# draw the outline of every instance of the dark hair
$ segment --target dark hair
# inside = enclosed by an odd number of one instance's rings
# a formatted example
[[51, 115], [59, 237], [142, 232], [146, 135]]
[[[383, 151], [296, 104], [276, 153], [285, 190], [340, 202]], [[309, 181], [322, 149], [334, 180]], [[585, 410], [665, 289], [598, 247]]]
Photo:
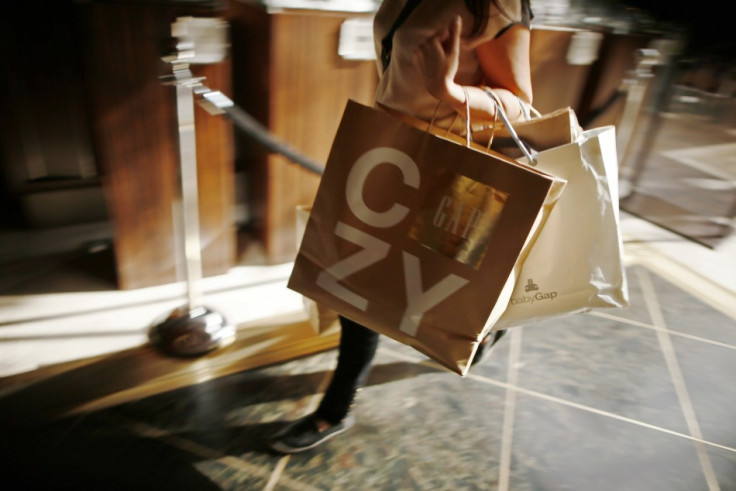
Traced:
[[471, 33], [475, 35], [479, 34], [485, 30], [488, 22], [488, 16], [489, 4], [491, 3], [502, 12], [504, 11], [502, 7], [499, 4], [497, 0], [465, 0], [466, 7], [473, 15], [475, 20]]

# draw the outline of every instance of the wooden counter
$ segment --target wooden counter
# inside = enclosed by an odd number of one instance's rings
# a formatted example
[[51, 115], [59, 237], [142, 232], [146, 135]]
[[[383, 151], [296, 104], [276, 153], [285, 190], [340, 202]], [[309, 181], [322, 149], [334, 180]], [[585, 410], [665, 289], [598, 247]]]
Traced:
[[[345, 61], [337, 54], [340, 26], [345, 20], [363, 14], [290, 10], [269, 13], [262, 6], [234, 1], [230, 13], [233, 66], [233, 94], [235, 102], [265, 125], [275, 136], [318, 163], [325, 163], [346, 102], [350, 98], [365, 104], [372, 104], [377, 81], [376, 61]], [[249, 183], [249, 203], [255, 229], [262, 240], [269, 263], [293, 261], [296, 251], [295, 226], [295, 210], [297, 205], [312, 204], [319, 182], [319, 176], [301, 168], [279, 155], [269, 153], [242, 134], [236, 134], [237, 167], [246, 173]]]
[[[174, 4], [115, 2], [93, 2], [79, 6], [86, 30], [86, 63], [91, 91], [94, 139], [108, 205], [115, 231], [115, 250], [119, 287], [128, 289], [177, 281], [176, 260], [179, 249], [176, 242], [181, 232], [175, 229], [173, 204], [179, 195], [178, 171], [179, 167], [178, 139], [174, 87], [162, 85], [159, 77], [172, 71], [160, 59], [171, 50], [170, 24], [180, 15], [215, 16], [222, 13], [216, 9], [197, 9]], [[232, 127], [225, 118], [211, 116], [198, 106], [196, 111], [197, 154], [203, 271], [207, 275], [222, 274], [235, 262], [235, 232], [232, 217], [234, 201]], [[207, 85], [225, 92], [230, 90], [230, 60], [221, 63], [193, 67], [194, 74], [205, 76]]]

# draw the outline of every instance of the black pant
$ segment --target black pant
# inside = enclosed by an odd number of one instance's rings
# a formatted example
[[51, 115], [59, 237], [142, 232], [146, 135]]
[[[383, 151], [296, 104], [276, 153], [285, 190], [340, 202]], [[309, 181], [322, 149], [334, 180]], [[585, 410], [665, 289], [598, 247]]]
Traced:
[[359, 324], [341, 316], [340, 320], [342, 329], [339, 347], [338, 362], [331, 381], [315, 414], [333, 425], [343, 420], [348, 413], [354, 401], [357, 391], [365, 382], [370, 371], [372, 362], [375, 355], [379, 339], [379, 334]]

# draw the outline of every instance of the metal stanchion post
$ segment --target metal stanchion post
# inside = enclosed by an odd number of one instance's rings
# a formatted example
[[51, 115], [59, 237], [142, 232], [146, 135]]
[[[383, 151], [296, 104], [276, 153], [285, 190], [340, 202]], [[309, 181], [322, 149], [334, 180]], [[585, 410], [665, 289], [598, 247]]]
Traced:
[[[163, 83], [175, 86], [179, 142], [180, 164], [179, 178], [181, 187], [180, 213], [182, 237], [179, 242], [182, 246], [187, 289], [187, 304], [174, 310], [161, 322], [154, 324], [149, 331], [149, 338], [154, 346], [169, 354], [180, 356], [193, 356], [203, 354], [232, 342], [235, 337], [235, 330], [221, 314], [203, 305], [203, 293], [201, 288], [202, 272], [200, 241], [196, 149], [196, 135], [194, 105], [194, 91], [202, 91], [202, 77], [194, 77], [189, 68], [191, 62], [196, 62], [196, 43], [188, 36], [190, 24], [196, 19], [182, 18], [172, 25], [172, 34], [179, 39], [176, 53], [163, 59], [172, 65], [172, 74], [163, 78]], [[210, 25], [217, 29], [221, 28], [216, 19], [208, 19], [216, 23]]]
[[649, 85], [654, 76], [652, 68], [659, 63], [660, 53], [655, 49], [641, 49], [637, 51], [635, 69], [629, 72], [624, 84], [627, 88], [626, 93], [626, 103], [618, 127], [618, 154], [622, 163], [627, 157], [636, 125], [636, 121], [641, 111]]
[[[149, 338], [153, 344], [168, 353], [176, 355], [199, 355], [223, 346], [235, 339], [234, 328], [227, 323], [222, 315], [202, 305], [200, 283], [202, 274], [199, 230], [194, 108], [195, 102], [213, 115], [226, 115], [235, 125], [254, 141], [272, 151], [283, 155], [303, 168], [317, 175], [323, 175], [324, 165], [313, 161], [274, 136], [259, 122], [236, 105], [223, 93], [208, 88], [201, 83], [204, 77], [194, 77], [189, 68], [191, 63], [210, 63], [218, 61], [219, 51], [226, 46], [221, 36], [224, 22], [213, 19], [180, 18], [172, 27], [172, 34], [179, 39], [176, 53], [163, 59], [172, 65], [172, 74], [164, 78], [164, 83], [176, 87], [180, 158], [181, 198], [184, 261], [188, 291], [188, 305], [174, 310], [163, 322], [155, 324], [149, 331]], [[201, 43], [192, 39], [192, 34], [197, 34], [204, 40], [205, 50], [200, 50]]]
[[[661, 125], [661, 113], [669, 98], [674, 78], [674, 60], [673, 55], [679, 48], [679, 40], [660, 40], [654, 45], [658, 47], [637, 51], [636, 67], [627, 81], [628, 87], [627, 102], [618, 129], [618, 149], [621, 181], [620, 186], [620, 196], [623, 200], [635, 193], [636, 189], [654, 140]], [[645, 96], [651, 99], [651, 109], [647, 123], [641, 126], [638, 121], [645, 102]], [[658, 90], [654, 90], [652, 95], [647, 94], [654, 79], [653, 67], [663, 67], [662, 73], [658, 77]], [[640, 142], [636, 157], [632, 155], [634, 148], [633, 141], [637, 131], [643, 135], [636, 139]]]

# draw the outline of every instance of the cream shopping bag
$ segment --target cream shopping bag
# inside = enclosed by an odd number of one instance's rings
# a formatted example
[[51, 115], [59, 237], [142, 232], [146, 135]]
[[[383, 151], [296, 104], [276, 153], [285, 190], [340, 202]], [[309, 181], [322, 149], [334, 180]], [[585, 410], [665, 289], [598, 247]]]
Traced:
[[564, 195], [560, 198], [532, 247], [515, 268], [517, 279], [508, 307], [492, 328], [495, 330], [583, 312], [596, 308], [616, 308], [628, 305], [628, 291], [623, 259], [623, 250], [619, 216], [618, 181], [615, 128], [608, 126], [581, 132], [573, 142], [551, 148], [537, 153], [535, 167], [568, 180]]

